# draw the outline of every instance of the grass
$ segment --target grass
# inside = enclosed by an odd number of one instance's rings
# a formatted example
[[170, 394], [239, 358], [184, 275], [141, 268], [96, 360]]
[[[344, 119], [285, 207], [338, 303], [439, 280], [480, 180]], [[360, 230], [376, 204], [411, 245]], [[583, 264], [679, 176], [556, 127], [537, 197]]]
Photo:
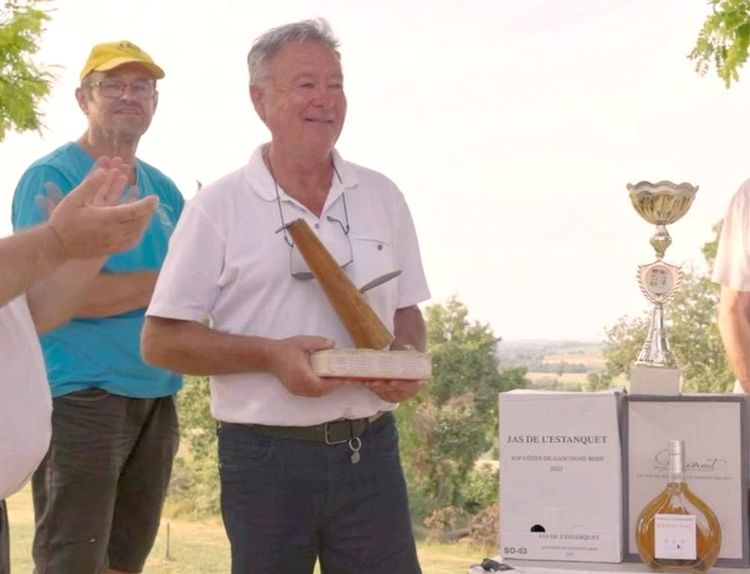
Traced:
[[[228, 574], [230, 570], [229, 546], [220, 519], [212, 518], [207, 520], [195, 521], [163, 519], [157, 539], [144, 569], [144, 574]], [[33, 568], [30, 553], [34, 522], [30, 488], [27, 487], [7, 500], [10, 523], [11, 541], [11, 570], [14, 574], [31, 572]], [[422, 568], [424, 574], [461, 574], [467, 571], [470, 565], [480, 562], [484, 556], [483, 552], [461, 544], [418, 543], [418, 551]], [[169, 548], [167, 544], [167, 532], [169, 532]]]
[[606, 360], [601, 352], [597, 353], [590, 352], [584, 353], [574, 353], [569, 352], [565, 353], [553, 353], [544, 356], [544, 363], [558, 364], [563, 362], [571, 364], [581, 364], [590, 369], [594, 370], [603, 369], [606, 365]]

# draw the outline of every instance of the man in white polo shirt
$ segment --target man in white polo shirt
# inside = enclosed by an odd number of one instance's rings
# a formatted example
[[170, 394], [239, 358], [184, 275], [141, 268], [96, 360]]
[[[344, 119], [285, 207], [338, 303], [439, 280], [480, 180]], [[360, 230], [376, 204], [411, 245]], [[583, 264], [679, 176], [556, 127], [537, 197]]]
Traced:
[[157, 201], [151, 196], [132, 203], [115, 206], [127, 182], [122, 161], [103, 158], [86, 179], [54, 209], [48, 222], [0, 240], [0, 574], [9, 572], [9, 532], [4, 500], [23, 486], [46, 453], [51, 433], [51, 397], [42, 354], [37, 334], [50, 329], [63, 322], [73, 313], [101, 267], [105, 255], [127, 249], [137, 242], [149, 222]]
[[750, 179], [737, 190], [732, 198], [724, 218], [712, 275], [713, 281], [721, 285], [719, 308], [719, 329], [729, 363], [736, 377], [734, 392], [743, 393], [750, 393]]
[[211, 375], [212, 413], [221, 423], [219, 434], [222, 510], [231, 545], [233, 573], [311, 573], [318, 557], [323, 572], [411, 574], [420, 572], [414, 545], [392, 411], [398, 402], [416, 395], [422, 382], [385, 381], [369, 384], [319, 379], [310, 368], [309, 353], [320, 349], [355, 346], [317, 282], [312, 279], [284, 225], [298, 217], [307, 221], [357, 286], [398, 268], [400, 277], [366, 292], [370, 305], [394, 335], [393, 349], [410, 345], [423, 350], [426, 343], [425, 325], [418, 304], [429, 297], [411, 216], [401, 191], [385, 176], [343, 160], [334, 147], [343, 126], [346, 108], [338, 44], [325, 20], [292, 23], [269, 31], [256, 40], [248, 56], [251, 98], [257, 113], [271, 131], [271, 142], [256, 149], [247, 165], [206, 187], [189, 203], [176, 229], [149, 308], [142, 338], [143, 357], [157, 365], [188, 373]]

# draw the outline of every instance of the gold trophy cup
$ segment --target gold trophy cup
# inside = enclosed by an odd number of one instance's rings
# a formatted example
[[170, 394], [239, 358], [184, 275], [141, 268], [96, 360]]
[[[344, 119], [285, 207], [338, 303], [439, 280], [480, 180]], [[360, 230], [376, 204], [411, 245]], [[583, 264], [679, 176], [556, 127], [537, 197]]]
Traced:
[[657, 259], [650, 264], [638, 266], [637, 279], [642, 292], [653, 305], [647, 336], [639, 353], [630, 370], [630, 393], [635, 394], [653, 394], [678, 395], [680, 390], [680, 372], [670, 348], [664, 325], [664, 307], [681, 283], [682, 277], [680, 267], [663, 262], [663, 257], [672, 240], [665, 225], [674, 223], [687, 213], [699, 188], [688, 183], [675, 184], [666, 180], [656, 183], [642, 182], [627, 185], [632, 205], [644, 220], [655, 225], [656, 230], [650, 241]]

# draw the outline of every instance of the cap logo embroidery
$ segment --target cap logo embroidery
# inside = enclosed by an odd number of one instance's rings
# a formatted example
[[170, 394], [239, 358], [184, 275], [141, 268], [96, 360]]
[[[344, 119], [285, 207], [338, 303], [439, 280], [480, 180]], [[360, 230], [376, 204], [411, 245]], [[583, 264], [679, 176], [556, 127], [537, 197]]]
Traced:
[[133, 44], [127, 41], [122, 41], [119, 43], [119, 47], [123, 49], [126, 49], [137, 52], [143, 52], [140, 48]]

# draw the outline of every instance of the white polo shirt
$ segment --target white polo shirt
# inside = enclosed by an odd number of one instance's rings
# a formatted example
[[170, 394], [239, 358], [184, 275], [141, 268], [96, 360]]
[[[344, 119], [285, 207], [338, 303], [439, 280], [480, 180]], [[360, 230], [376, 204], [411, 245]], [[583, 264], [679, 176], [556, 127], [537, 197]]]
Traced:
[[[292, 277], [292, 267], [296, 272], [296, 255], [278, 230], [283, 225], [273, 181], [263, 161], [262, 146], [256, 150], [247, 165], [204, 188], [187, 205], [174, 232], [147, 315], [202, 322], [209, 315], [214, 329], [222, 332], [279, 339], [299, 335], [317, 335], [333, 339], [340, 348], [350, 347], [354, 344], [316, 280], [301, 281]], [[357, 287], [389, 271], [400, 269], [402, 275], [365, 293], [368, 301], [385, 326], [392, 331], [395, 310], [427, 300], [429, 296], [412, 219], [400, 190], [388, 179], [379, 173], [345, 162], [334, 152], [335, 175], [320, 218], [278, 188], [284, 223], [303, 217], [331, 252], [346, 258], [351, 243], [352, 262], [345, 269]], [[316, 398], [291, 395], [272, 374], [265, 373], [246, 373], [211, 377], [212, 414], [221, 421], [278, 425], [311, 425], [342, 417], [359, 418], [395, 407], [359, 384], [348, 384], [325, 396]], [[350, 229], [347, 237], [343, 230], [348, 218]]]
[[724, 219], [712, 276], [713, 281], [737, 291], [750, 291], [750, 180], [746, 180], [737, 191], [730, 202]]
[[[746, 180], [732, 197], [724, 218], [712, 275], [713, 281], [736, 291], [750, 291], [750, 180]], [[739, 394], [744, 392], [737, 380], [732, 391]]]
[[42, 460], [47, 451], [51, 435], [51, 415], [52, 403], [41, 348], [25, 298], [23, 294], [0, 308], [0, 500], [6, 498], [21, 488]]

